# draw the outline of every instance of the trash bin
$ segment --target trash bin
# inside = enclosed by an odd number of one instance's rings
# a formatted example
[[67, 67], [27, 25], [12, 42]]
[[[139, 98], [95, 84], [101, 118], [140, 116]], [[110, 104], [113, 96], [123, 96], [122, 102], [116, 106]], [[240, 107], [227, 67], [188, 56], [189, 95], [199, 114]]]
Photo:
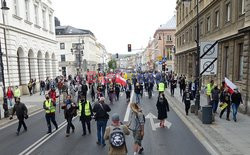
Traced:
[[212, 116], [212, 106], [210, 105], [205, 105], [207, 106], [203, 106], [202, 109], [202, 123], [205, 124], [212, 124], [213, 119]]

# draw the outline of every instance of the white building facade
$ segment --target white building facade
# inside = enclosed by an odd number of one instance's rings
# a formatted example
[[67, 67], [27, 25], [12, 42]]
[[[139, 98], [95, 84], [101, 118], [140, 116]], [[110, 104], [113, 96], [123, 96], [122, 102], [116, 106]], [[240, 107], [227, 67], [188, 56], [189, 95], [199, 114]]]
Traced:
[[[58, 70], [58, 65], [55, 52], [56, 46], [53, 9], [52, 6], [52, 2], [49, 0], [10, 0], [12, 1], [7, 1], [7, 5], [10, 9], [6, 11], [1, 11], [2, 15], [0, 18], [0, 29], [1, 49], [3, 53], [4, 74], [6, 87], [9, 86], [20, 86], [22, 94], [27, 94], [27, 85], [30, 79], [36, 79], [38, 83], [40, 79], [45, 81], [46, 77], [53, 78], [57, 76]], [[4, 35], [4, 28], [6, 32], [6, 35]]]
[[[102, 63], [107, 63], [107, 53], [105, 48], [103, 44], [98, 43], [94, 35], [91, 31], [87, 30], [79, 29], [69, 26], [60, 26], [56, 27], [56, 38], [58, 42], [57, 45], [57, 54], [58, 52], [57, 59], [59, 60], [59, 64], [60, 70], [62, 75], [66, 76], [71, 75], [77, 75], [80, 66], [81, 73], [85, 74], [84, 73], [88, 70], [87, 69], [90, 71], [95, 71], [99, 68]], [[81, 49], [75, 50], [74, 44], [75, 45], [77, 44], [81, 44]], [[80, 59], [79, 56], [79, 51], [81, 52], [80, 55]]]

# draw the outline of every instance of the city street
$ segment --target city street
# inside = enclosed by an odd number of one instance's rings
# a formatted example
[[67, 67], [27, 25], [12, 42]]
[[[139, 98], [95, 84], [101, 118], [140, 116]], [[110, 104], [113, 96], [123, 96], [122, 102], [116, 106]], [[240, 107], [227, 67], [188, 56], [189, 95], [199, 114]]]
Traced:
[[[41, 112], [31, 117], [27, 120], [28, 132], [23, 132], [18, 136], [15, 135], [17, 124], [15, 124], [3, 129], [0, 134], [0, 150], [7, 154], [49, 154], [75, 154], [98, 155], [107, 154], [108, 150], [108, 144], [104, 149], [96, 144], [96, 125], [94, 121], [92, 121], [92, 134], [90, 135], [82, 136], [82, 131], [81, 124], [78, 117], [75, 118], [73, 122], [76, 127], [75, 133], [71, 133], [70, 137], [65, 137], [66, 125], [64, 121], [63, 112], [59, 113], [58, 112], [56, 118], [59, 126], [58, 130], [50, 135], [46, 135], [47, 129], [46, 122], [44, 116], [44, 112]], [[151, 121], [146, 118], [145, 135], [143, 142], [144, 150], [144, 154], [153, 155], [162, 155], [166, 154], [171, 155], [183, 155], [187, 154], [194, 155], [204, 155], [209, 154], [207, 151], [180, 119], [171, 108], [168, 114], [168, 121], [172, 123], [170, 129], [166, 128], [156, 128], [156, 131], [152, 130]], [[149, 113], [151, 113], [157, 117], [156, 103], [157, 97], [157, 92], [154, 92], [152, 98], [149, 100], [145, 92], [142, 101], [142, 106], [145, 116]], [[125, 94], [121, 93], [120, 101], [111, 106], [111, 110], [110, 115], [116, 112], [120, 114], [120, 117], [123, 122], [127, 109], [127, 104], [125, 101]], [[131, 135], [127, 137], [128, 154], [132, 154], [132, 149], [133, 139]], [[154, 123], [160, 122], [156, 119], [153, 119]], [[135, 100], [134, 96], [133, 100]], [[108, 124], [110, 124], [109, 120]]]

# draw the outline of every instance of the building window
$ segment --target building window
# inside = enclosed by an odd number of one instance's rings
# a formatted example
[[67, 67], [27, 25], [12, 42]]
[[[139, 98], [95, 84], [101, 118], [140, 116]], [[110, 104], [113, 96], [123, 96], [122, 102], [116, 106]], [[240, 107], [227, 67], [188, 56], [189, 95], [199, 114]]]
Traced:
[[219, 11], [216, 11], [215, 14], [215, 27], [218, 28], [219, 27], [220, 17]]
[[211, 21], [210, 17], [211, 16], [207, 17], [207, 22], [206, 26], [207, 28], [207, 32], [210, 32], [211, 26]]
[[66, 60], [65, 55], [61, 55], [61, 62], [65, 62]]
[[19, 15], [19, 11], [18, 0], [14, 0], [14, 13], [17, 17]]
[[25, 18], [28, 22], [30, 20], [29, 9], [29, 0], [25, 0]]
[[167, 35], [167, 39], [165, 40], [169, 41], [172, 41], [172, 39], [171, 35]]
[[39, 21], [38, 12], [38, 5], [36, 4], [34, 4], [34, 9], [35, 23], [37, 25], [39, 25]]
[[60, 47], [61, 51], [63, 49], [65, 49], [65, 43], [60, 43]]
[[203, 22], [200, 22], [200, 23], [199, 27], [200, 25], [199, 30], [199, 34], [202, 35], [203, 35]]
[[238, 80], [241, 81], [243, 80], [243, 58], [244, 60], [243, 51], [243, 43], [239, 43], [241, 44], [238, 44], [239, 56], [239, 60], [238, 58], [239, 62], [238, 65], [239, 63], [238, 76]]
[[245, 0], [239, 0], [239, 7], [240, 15], [244, 14], [245, 12]]
[[43, 9], [42, 11], [43, 23], [43, 28], [46, 29], [46, 10]]
[[230, 3], [227, 3], [226, 6], [226, 22], [229, 22], [231, 19], [231, 7]]
[[53, 30], [52, 17], [52, 14], [49, 14], [49, 28], [52, 33]]

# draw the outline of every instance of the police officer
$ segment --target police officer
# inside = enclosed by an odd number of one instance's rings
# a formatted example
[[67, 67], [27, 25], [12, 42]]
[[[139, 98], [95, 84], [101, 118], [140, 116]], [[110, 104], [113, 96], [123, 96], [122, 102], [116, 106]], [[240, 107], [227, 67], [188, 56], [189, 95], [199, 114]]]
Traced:
[[45, 116], [47, 123], [48, 128], [48, 132], [47, 132], [48, 134], [52, 132], [51, 129], [51, 120], [54, 125], [57, 131], [58, 127], [57, 123], [55, 119], [56, 103], [51, 100], [47, 94], [46, 96], [46, 100], [44, 101], [43, 108], [44, 108], [46, 113]]
[[165, 85], [163, 81], [162, 81], [158, 84], [158, 88], [159, 94], [165, 91]]
[[85, 136], [86, 134], [86, 125], [87, 123], [87, 127], [88, 129], [90, 135], [91, 133], [91, 124], [90, 124], [93, 114], [91, 105], [89, 101], [84, 98], [86, 97], [82, 97], [82, 99], [80, 101], [78, 106], [79, 110], [80, 120], [82, 124], [83, 132], [82, 136]]

